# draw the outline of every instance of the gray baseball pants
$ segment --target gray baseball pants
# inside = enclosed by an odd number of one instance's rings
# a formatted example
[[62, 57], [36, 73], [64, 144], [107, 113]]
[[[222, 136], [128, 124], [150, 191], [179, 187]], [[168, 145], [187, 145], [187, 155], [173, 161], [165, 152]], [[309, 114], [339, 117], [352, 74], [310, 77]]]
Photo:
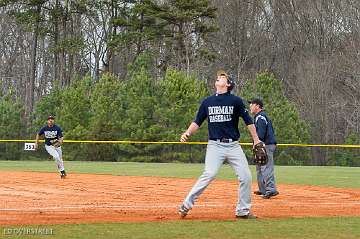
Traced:
[[56, 162], [57, 166], [59, 171], [63, 171], [64, 170], [64, 166], [62, 158], [62, 152], [61, 147], [57, 147], [53, 146], [45, 145], [45, 148], [48, 153], [53, 157]]
[[187, 208], [191, 209], [193, 206], [196, 200], [216, 176], [224, 161], [227, 160], [235, 172], [239, 181], [238, 198], [235, 214], [241, 216], [249, 214], [249, 212], [251, 205], [251, 183], [252, 179], [251, 174], [245, 154], [237, 141], [229, 143], [223, 143], [211, 140], [209, 140], [207, 147], [205, 162], [205, 169], [185, 199], [183, 203]]
[[257, 178], [259, 191], [263, 194], [270, 193], [277, 191], [274, 174], [274, 162], [273, 155], [275, 151], [276, 147], [276, 145], [266, 145], [266, 151], [268, 156], [268, 160], [267, 164], [262, 166], [258, 165], [256, 165]]

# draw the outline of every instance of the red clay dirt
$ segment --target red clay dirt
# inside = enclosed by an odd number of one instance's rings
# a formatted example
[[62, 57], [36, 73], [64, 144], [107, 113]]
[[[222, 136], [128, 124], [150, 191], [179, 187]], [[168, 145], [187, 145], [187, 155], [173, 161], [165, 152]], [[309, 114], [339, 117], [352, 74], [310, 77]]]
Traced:
[[[186, 179], [155, 177], [121, 176], [81, 174], [70, 174], [67, 179], [63, 180], [55, 173], [19, 172], [2, 172], [0, 174], [0, 225], [54, 224], [77, 223], [150, 221], [181, 220], [177, 213], [177, 208], [193, 185], [196, 179]], [[278, 185], [280, 195], [270, 199], [264, 199], [252, 194], [253, 213], [262, 218], [299, 217], [344, 216], [360, 216], [360, 189], [348, 189], [328, 187], [289, 185]], [[237, 198], [237, 181], [214, 180], [205, 191], [189, 215], [184, 220], [212, 220], [216, 219], [225, 220], [234, 220], [234, 211]], [[257, 186], [253, 184], [253, 191]]]

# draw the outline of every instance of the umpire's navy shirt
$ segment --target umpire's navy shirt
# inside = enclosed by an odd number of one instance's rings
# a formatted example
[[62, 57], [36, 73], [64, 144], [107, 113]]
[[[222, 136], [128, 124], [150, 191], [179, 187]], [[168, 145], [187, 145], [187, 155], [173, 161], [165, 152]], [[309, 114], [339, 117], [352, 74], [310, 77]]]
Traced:
[[271, 121], [267, 115], [264, 111], [260, 111], [254, 116], [256, 130], [258, 135], [259, 139], [267, 145], [274, 144], [278, 143], [276, 142], [275, 133]]
[[47, 126], [47, 125], [40, 129], [39, 133], [37, 134], [42, 135], [46, 136], [45, 137], [45, 144], [49, 146], [51, 146], [52, 145], [50, 141], [51, 140], [55, 139], [59, 139], [59, 138], [63, 137], [62, 130], [60, 127], [54, 124], [52, 127]]
[[253, 124], [253, 121], [248, 112], [241, 98], [233, 95], [228, 92], [223, 94], [216, 94], [208, 97], [203, 100], [198, 111], [196, 118], [194, 121], [199, 127], [203, 123], [206, 118], [208, 119], [208, 132], [210, 140], [224, 139], [231, 139], [235, 141], [240, 138], [240, 133], [238, 127], [239, 117], [242, 117], [246, 125]]

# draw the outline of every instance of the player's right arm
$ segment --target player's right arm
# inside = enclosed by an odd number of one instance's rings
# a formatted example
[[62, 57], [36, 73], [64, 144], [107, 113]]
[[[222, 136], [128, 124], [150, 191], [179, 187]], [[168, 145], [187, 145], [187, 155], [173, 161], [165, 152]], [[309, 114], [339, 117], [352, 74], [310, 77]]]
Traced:
[[44, 134], [44, 129], [43, 128], [36, 134], [35, 145], [35, 151], [38, 147], [38, 145], [40, 136]]
[[181, 136], [181, 137], [180, 141], [182, 142], [186, 142], [190, 136], [191, 135], [195, 133], [199, 127], [195, 122], [192, 122], [188, 128]]
[[195, 119], [190, 125], [186, 131], [181, 135], [180, 141], [182, 142], [186, 142], [190, 136], [194, 134], [198, 129], [207, 117], [207, 112], [205, 103], [203, 101], [200, 106], [197, 114]]
[[39, 135], [40, 134], [36, 134], [35, 145], [35, 150], [39, 149], [38, 148], [39, 136]]

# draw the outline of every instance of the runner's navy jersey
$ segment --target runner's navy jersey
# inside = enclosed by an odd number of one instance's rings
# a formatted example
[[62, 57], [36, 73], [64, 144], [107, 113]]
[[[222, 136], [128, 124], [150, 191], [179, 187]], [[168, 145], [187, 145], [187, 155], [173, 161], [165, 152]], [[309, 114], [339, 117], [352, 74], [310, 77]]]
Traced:
[[54, 124], [52, 127], [50, 127], [47, 125], [40, 129], [39, 133], [37, 134], [42, 135], [44, 135], [45, 139], [45, 144], [49, 146], [52, 145], [50, 141], [51, 140], [55, 139], [59, 139], [59, 138], [63, 137], [62, 129], [58, 126]]

